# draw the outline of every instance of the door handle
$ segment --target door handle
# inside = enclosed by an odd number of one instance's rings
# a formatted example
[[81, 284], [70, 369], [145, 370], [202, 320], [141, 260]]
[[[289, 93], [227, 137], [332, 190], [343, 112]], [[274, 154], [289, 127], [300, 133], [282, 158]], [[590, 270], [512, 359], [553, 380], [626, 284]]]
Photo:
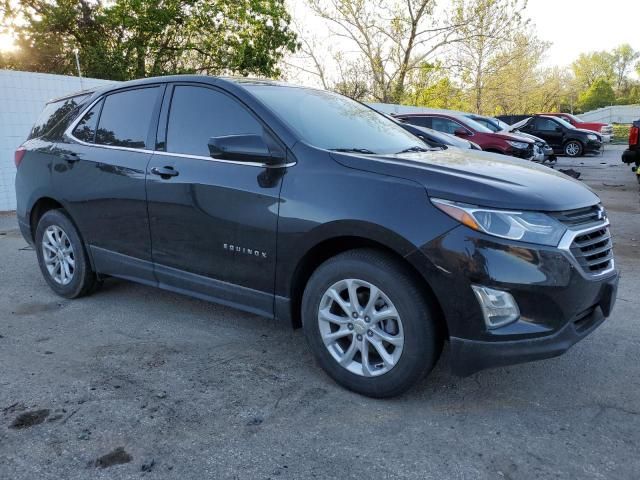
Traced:
[[154, 167], [151, 169], [151, 173], [155, 175], [157, 175], [164, 179], [168, 179], [179, 175], [179, 172], [172, 167], [170, 166], [167, 166], [163, 167]]

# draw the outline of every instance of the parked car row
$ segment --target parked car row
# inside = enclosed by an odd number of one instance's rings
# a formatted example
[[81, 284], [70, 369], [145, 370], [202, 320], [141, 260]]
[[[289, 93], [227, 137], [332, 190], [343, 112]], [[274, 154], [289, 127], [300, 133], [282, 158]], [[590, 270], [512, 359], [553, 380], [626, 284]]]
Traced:
[[[482, 150], [540, 162], [555, 161], [557, 154], [573, 157], [601, 152], [603, 147], [603, 135], [592, 130], [576, 127], [577, 119], [567, 114], [541, 114], [526, 116], [516, 123], [511, 125], [499, 118], [454, 111], [436, 110], [422, 113], [402, 113], [394, 115], [396, 119], [406, 124], [437, 131], [473, 142], [479, 146]], [[605, 124], [586, 124], [603, 130]], [[565, 115], [575, 123], [573, 124], [564, 118]], [[611, 134], [606, 134], [608, 140]]]

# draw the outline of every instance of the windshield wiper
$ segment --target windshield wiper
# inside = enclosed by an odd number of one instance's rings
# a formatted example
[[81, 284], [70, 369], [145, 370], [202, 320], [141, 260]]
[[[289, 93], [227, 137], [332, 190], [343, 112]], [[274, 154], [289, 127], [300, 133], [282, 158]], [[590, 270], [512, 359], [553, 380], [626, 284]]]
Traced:
[[374, 154], [376, 153], [372, 151], [364, 148], [333, 148], [328, 150], [339, 152], [350, 153], [370, 154]]
[[423, 147], [417, 146], [413, 146], [396, 153], [400, 154], [402, 153], [419, 152], [427, 152], [430, 150], [428, 149]]

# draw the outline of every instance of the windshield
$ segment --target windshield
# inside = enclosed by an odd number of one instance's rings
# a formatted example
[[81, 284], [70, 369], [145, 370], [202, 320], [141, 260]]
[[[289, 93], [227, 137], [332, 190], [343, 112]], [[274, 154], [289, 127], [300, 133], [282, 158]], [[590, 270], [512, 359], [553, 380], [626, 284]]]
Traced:
[[307, 143], [316, 147], [331, 150], [354, 151], [358, 153], [376, 153], [389, 154], [420, 149], [426, 150], [426, 145], [416, 137], [399, 126], [396, 122], [357, 102], [341, 95], [330, 92], [296, 87], [265, 85], [246, 85], [245, 87], [272, 110]]
[[559, 117], [552, 117], [553, 119], [565, 127], [569, 129], [575, 129], [575, 127], [565, 120]]
[[493, 133], [495, 132], [484, 125], [468, 117], [454, 117], [462, 122], [469, 128], [477, 132], [484, 133]]
[[517, 122], [510, 126], [508, 126], [509, 130], [514, 130], [522, 128], [524, 125], [528, 123], [531, 118], [532, 117], [528, 117], [524, 119], [518, 122]]
[[492, 118], [492, 120], [496, 123], [500, 130], [508, 130], [511, 126], [505, 122], [496, 118]]
[[[562, 114], [562, 115], [567, 118], [568, 118], [572, 121], [577, 123], [581, 123], [581, 119], [580, 121], [578, 118], [571, 114], [565, 113]], [[561, 116], [560, 118], [562, 118]]]

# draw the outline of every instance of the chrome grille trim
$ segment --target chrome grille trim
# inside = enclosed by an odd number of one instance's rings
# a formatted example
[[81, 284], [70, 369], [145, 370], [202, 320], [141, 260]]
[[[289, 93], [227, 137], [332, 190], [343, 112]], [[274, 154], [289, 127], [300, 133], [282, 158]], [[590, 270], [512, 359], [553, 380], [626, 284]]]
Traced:
[[574, 264], [586, 277], [591, 278], [599, 277], [607, 274], [611, 272], [615, 269], [615, 262], [613, 254], [613, 245], [611, 236], [609, 230], [609, 222], [606, 218], [600, 221], [597, 225], [577, 230], [569, 228], [565, 233], [557, 247], [564, 251]]

